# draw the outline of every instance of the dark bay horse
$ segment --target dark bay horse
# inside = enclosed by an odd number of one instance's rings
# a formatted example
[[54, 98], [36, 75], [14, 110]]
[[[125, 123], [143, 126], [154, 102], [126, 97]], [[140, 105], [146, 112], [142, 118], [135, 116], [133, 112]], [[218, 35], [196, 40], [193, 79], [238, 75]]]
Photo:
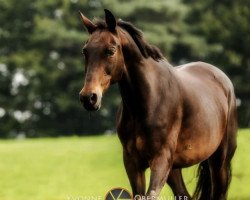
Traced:
[[[125, 168], [131, 185], [134, 197], [140, 200], [140, 195], [149, 199], [156, 199], [163, 187], [167, 182], [176, 196], [185, 199], [191, 199], [183, 180], [180, 168], [188, 167], [199, 163], [199, 177], [196, 189], [193, 196], [194, 199], [209, 200], [222, 200], [226, 199], [231, 176], [230, 163], [236, 148], [236, 138], [237, 126], [235, 96], [233, 86], [228, 77], [219, 69], [209, 64], [201, 62], [195, 62], [176, 67], [171, 66], [157, 47], [151, 45], [144, 40], [141, 32], [130, 23], [115, 19], [111, 11], [105, 10], [105, 21], [98, 20], [94, 23], [81, 13], [81, 18], [90, 35], [83, 49], [83, 53], [85, 57], [85, 79], [84, 86], [80, 93], [80, 99], [84, 107], [90, 111], [97, 111], [101, 106], [102, 95], [112, 83], [118, 83], [122, 99], [117, 118], [117, 127], [118, 135], [123, 147], [123, 155]], [[151, 171], [149, 187], [145, 192], [145, 170], [149, 167]]]

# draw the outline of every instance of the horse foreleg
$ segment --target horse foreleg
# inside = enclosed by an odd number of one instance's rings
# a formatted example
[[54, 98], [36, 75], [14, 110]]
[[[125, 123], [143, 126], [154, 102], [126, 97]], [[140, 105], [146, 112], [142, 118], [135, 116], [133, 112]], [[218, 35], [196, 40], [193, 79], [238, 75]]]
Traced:
[[145, 179], [145, 170], [140, 164], [139, 160], [135, 157], [130, 155], [126, 152], [124, 150], [123, 156], [125, 168], [129, 179], [133, 194], [134, 197], [138, 196], [140, 200], [140, 197], [145, 195], [145, 186], [146, 188]]
[[172, 169], [169, 174], [167, 181], [168, 184], [171, 188], [175, 196], [175, 197], [179, 197], [180, 199], [189, 200], [191, 199], [191, 197], [188, 192], [186, 188], [185, 183], [184, 183], [181, 171], [181, 169]]
[[157, 199], [158, 195], [159, 197], [160, 192], [166, 181], [171, 167], [171, 155], [170, 150], [163, 149], [157, 156], [156, 155], [150, 163], [151, 174], [150, 179], [149, 187], [146, 195], [148, 199]]

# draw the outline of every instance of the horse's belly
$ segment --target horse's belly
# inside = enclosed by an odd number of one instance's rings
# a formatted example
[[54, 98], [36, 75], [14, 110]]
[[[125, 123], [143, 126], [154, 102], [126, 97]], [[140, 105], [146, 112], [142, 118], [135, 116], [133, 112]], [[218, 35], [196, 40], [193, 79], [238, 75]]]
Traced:
[[207, 159], [215, 152], [219, 145], [221, 140], [217, 140], [219, 141], [214, 144], [210, 143], [212, 145], [206, 145], [205, 143], [201, 144], [194, 144], [192, 143], [184, 145], [181, 149], [177, 151], [174, 155], [173, 167], [188, 167], [199, 163]]
[[192, 131], [187, 131], [183, 133], [178, 142], [174, 156], [173, 165], [173, 167], [188, 167], [199, 163], [209, 158], [218, 148], [221, 143], [224, 134], [224, 130], [221, 130], [220, 128], [216, 128], [213, 130], [200, 132], [196, 132], [195, 129], [191, 132]]

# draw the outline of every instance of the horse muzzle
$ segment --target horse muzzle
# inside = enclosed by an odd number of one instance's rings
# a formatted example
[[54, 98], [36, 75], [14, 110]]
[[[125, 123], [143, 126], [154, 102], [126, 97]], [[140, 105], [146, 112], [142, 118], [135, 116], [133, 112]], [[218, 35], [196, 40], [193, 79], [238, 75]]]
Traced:
[[100, 109], [101, 105], [101, 96], [96, 93], [81, 94], [80, 92], [79, 97], [79, 98], [84, 108], [88, 111], [96, 111]]

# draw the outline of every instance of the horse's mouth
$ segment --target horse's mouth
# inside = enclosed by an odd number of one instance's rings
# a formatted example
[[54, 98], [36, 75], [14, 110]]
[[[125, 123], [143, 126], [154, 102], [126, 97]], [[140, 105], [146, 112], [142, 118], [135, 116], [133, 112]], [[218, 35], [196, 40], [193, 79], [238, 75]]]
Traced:
[[101, 108], [101, 104], [97, 104], [99, 105], [95, 104], [97, 105], [85, 104], [87, 103], [83, 104], [83, 107], [88, 111], [97, 111]]

